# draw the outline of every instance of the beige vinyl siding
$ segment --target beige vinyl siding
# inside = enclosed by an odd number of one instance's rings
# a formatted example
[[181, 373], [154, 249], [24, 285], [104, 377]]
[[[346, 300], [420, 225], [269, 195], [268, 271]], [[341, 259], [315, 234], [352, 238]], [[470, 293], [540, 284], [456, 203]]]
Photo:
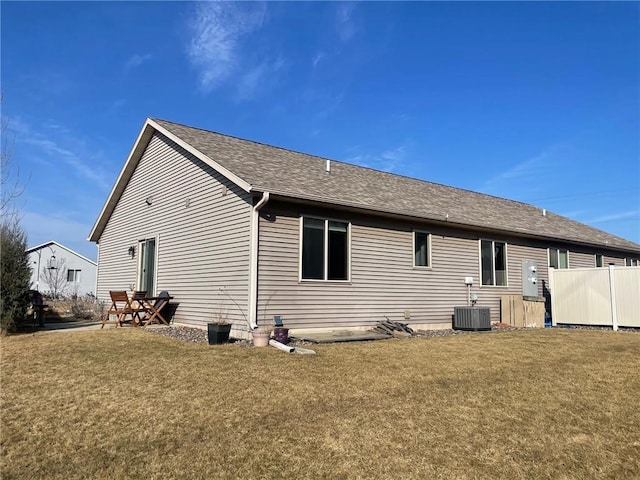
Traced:
[[624, 257], [605, 254], [604, 257], [604, 266], [606, 267], [612, 264], [616, 266], [625, 266]]
[[[500, 321], [499, 303], [501, 295], [521, 293], [522, 259], [535, 260], [542, 269], [538, 292], [542, 296], [542, 280], [546, 281], [546, 249], [511, 243], [510, 239], [498, 238], [494, 240], [507, 241], [509, 287], [480, 287], [479, 235], [474, 233], [426, 225], [379, 220], [354, 214], [300, 209], [290, 210], [284, 205], [272, 205], [266, 209], [270, 213], [261, 217], [260, 240], [258, 317], [260, 322], [270, 324], [274, 315], [283, 315], [286, 326], [291, 328], [342, 327], [361, 327], [372, 326], [386, 316], [393, 320], [428, 326], [450, 326], [454, 306], [467, 305], [467, 289], [463, 277], [472, 276], [475, 280], [471, 291], [479, 296], [478, 306], [490, 306], [492, 321]], [[351, 222], [351, 282], [298, 281], [299, 267], [299, 233], [300, 213]], [[413, 228], [431, 233], [432, 249], [432, 269], [413, 268]], [[410, 319], [405, 321], [404, 310], [410, 310]]]
[[[251, 203], [249, 195], [180, 147], [160, 134], [155, 134], [136, 168], [104, 230], [99, 242], [100, 252], [98, 278], [98, 297], [108, 302], [109, 290], [130, 290], [135, 287], [139, 252], [138, 240], [157, 237], [157, 291], [168, 290], [179, 304], [174, 321], [183, 323], [203, 325], [219, 314], [225, 315], [240, 328], [246, 329], [244, 317], [247, 313], [249, 254], [249, 232]], [[136, 246], [136, 258], [131, 259], [127, 253], [129, 246]], [[241, 308], [220, 292], [221, 287]], [[152, 196], [152, 205], [147, 205], [144, 200]]]
[[580, 252], [575, 250], [571, 250], [569, 254], [569, 268], [593, 268], [595, 264], [595, 257], [593, 251], [592, 253]]

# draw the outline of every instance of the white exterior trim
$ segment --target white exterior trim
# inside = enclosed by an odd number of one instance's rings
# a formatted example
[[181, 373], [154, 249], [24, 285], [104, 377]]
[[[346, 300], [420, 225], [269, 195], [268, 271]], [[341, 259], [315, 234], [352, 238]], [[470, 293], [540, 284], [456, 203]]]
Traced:
[[264, 192], [262, 197], [252, 209], [250, 221], [250, 245], [249, 288], [248, 310], [249, 318], [249, 326], [252, 330], [257, 328], [257, 301], [258, 279], [258, 266], [259, 244], [259, 212], [269, 200], [270, 192]]
[[201, 152], [191, 145], [170, 132], [151, 119], [147, 119], [146, 125], [147, 124], [151, 126], [164, 135], [208, 165], [247, 192], [251, 192], [252, 186], [248, 183]]
[[173, 134], [151, 119], [147, 118], [108, 197], [90, 233], [88, 240], [97, 243], [117, 203], [132, 175], [154, 133], [157, 131], [177, 144], [247, 192], [253, 191], [251, 185], [198, 150], [194, 147]]
[[[508, 242], [505, 241], [483, 238], [478, 239], [478, 244], [479, 286], [481, 288], [505, 288], [509, 287], [509, 272], [508, 249]], [[494, 283], [491, 285], [487, 285], [483, 284], [482, 269], [482, 241], [491, 242], [493, 247], [492, 250], [492, 274]], [[495, 256], [495, 244], [496, 242], [504, 244], [505, 250], [505, 279], [506, 281], [504, 285], [496, 285]]]
[[[424, 230], [416, 229], [412, 229], [412, 250], [411, 254], [412, 260], [412, 267], [418, 269], [426, 270], [430, 270], [433, 268], [432, 263], [432, 236], [430, 232]], [[427, 265], [416, 265], [415, 261], [416, 233], [421, 233], [427, 235]]]
[[147, 296], [155, 296], [158, 290], [159, 250], [160, 236], [158, 235], [145, 236], [144, 238], [137, 240], [136, 250], [137, 248], [137, 263], [136, 273], [135, 290], [141, 290], [141, 279], [142, 281], [141, 273], [142, 265], [141, 244], [153, 238], [155, 242], [154, 261], [154, 288], [155, 292], [147, 292]]
[[26, 250], [27, 255], [32, 252], [51, 245], [54, 245], [67, 251], [96, 266], [97, 266], [97, 263], [90, 259], [82, 255], [63, 245], [55, 241], [50, 241], [30, 248]]

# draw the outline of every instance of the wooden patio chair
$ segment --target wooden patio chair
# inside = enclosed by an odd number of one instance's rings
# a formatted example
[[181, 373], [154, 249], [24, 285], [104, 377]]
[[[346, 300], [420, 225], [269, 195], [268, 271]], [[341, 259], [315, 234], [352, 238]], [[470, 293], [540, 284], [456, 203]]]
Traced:
[[162, 311], [169, 303], [172, 298], [167, 291], [161, 291], [157, 297], [152, 297], [144, 299], [147, 316], [144, 320], [144, 327], [145, 327], [153, 323], [163, 324], [169, 326], [169, 324], [163, 316]]
[[[132, 306], [126, 291], [109, 291], [112, 303], [101, 326], [101, 330], [105, 324], [111, 323], [115, 323], [117, 327], [128, 321], [135, 321], [134, 313], [136, 312]], [[114, 320], [109, 320], [113, 314], [117, 318]], [[131, 316], [131, 320], [127, 320], [127, 316]]]
[[147, 295], [147, 291], [137, 291], [133, 291], [130, 301], [132, 310], [133, 310], [134, 325], [139, 326], [142, 322], [143, 318], [146, 313], [147, 309], [145, 308], [144, 299]]

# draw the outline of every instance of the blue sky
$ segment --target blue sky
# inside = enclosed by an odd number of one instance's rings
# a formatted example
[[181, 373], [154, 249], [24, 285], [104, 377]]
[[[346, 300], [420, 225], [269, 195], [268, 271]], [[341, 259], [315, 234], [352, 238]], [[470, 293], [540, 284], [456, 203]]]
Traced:
[[473, 2], [351, 3], [27, 2], [1, 2], [2, 117], [10, 143], [13, 164], [27, 188], [17, 203], [31, 246], [53, 239], [93, 259], [97, 250], [86, 239], [146, 117], [156, 117], [295, 150], [530, 203], [640, 243], [640, 4], [632, 2]]

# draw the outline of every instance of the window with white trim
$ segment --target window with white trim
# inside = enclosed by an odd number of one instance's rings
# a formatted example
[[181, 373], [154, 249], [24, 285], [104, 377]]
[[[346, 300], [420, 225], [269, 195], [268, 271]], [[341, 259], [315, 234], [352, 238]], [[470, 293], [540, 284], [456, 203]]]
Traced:
[[310, 217], [302, 217], [301, 274], [301, 280], [349, 281], [350, 249], [350, 223]]
[[625, 258], [625, 266], [639, 266], [640, 264], [640, 263], [639, 259], [635, 258]]
[[595, 267], [600, 268], [600, 267], [604, 267], [604, 255], [600, 254], [595, 254]]
[[565, 249], [549, 248], [548, 251], [549, 263], [549, 267], [557, 269], [569, 269], [569, 251]]
[[77, 283], [80, 282], [80, 274], [81, 270], [77, 269], [68, 269], [67, 272], [67, 281], [69, 282], [73, 282]]
[[421, 231], [414, 231], [413, 237], [414, 257], [414, 267], [431, 267], [431, 236], [429, 233]]
[[486, 240], [480, 240], [481, 266], [481, 282], [483, 286], [507, 286], [507, 250], [506, 243], [502, 242]]

